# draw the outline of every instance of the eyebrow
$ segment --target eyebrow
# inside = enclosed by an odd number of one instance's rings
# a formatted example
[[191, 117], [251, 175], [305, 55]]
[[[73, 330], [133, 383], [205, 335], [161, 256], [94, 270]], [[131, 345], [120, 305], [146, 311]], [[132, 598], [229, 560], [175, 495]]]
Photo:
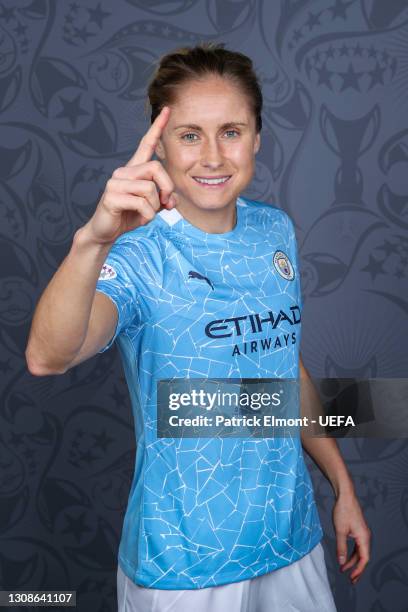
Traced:
[[[195, 124], [182, 124], [184, 125], [179, 125], [174, 127], [174, 130], [181, 129], [179, 128], [184, 128], [193, 129], [197, 131], [202, 131], [202, 129], [199, 125]], [[220, 128], [225, 128], [237, 126], [247, 126], [248, 124], [244, 122], [228, 122], [218, 126]]]

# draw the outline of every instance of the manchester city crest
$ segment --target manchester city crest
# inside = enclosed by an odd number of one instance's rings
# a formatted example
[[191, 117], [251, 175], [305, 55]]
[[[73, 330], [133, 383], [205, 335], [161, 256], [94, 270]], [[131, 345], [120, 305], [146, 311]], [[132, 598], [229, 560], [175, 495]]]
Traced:
[[294, 270], [292, 264], [287, 256], [284, 252], [279, 250], [275, 252], [273, 260], [274, 265], [279, 274], [286, 280], [293, 280], [295, 275], [294, 274]]

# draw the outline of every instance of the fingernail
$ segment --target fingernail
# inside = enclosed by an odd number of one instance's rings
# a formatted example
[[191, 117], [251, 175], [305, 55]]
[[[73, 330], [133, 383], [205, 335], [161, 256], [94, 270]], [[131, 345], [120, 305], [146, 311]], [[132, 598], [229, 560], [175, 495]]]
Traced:
[[342, 564], [345, 562], [345, 557], [343, 556], [339, 556], [339, 563]]
[[175, 206], [176, 204], [176, 200], [174, 196], [172, 194], [169, 199], [169, 203], [171, 206]]

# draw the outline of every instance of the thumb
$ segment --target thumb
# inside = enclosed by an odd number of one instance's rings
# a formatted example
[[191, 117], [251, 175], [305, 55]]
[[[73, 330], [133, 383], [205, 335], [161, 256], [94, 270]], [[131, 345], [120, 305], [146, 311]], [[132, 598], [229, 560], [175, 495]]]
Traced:
[[347, 539], [346, 534], [337, 532], [336, 536], [337, 538], [337, 556], [339, 564], [342, 565], [346, 562], [347, 554]]

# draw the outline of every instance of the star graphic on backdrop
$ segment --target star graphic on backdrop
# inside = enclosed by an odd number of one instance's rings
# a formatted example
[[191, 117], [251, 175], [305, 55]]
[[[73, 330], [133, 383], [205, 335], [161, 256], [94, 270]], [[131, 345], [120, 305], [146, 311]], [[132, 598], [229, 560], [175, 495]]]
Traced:
[[368, 57], [371, 58], [376, 58], [377, 54], [377, 52], [373, 45], [371, 45], [371, 46], [368, 50]]
[[164, 26], [161, 30], [162, 34], [164, 34], [167, 38], [172, 30], [166, 25], [167, 26]]
[[330, 496], [328, 495], [326, 495], [320, 491], [319, 492], [316, 488], [315, 495], [315, 497], [317, 502], [322, 509], [324, 511], [326, 508], [326, 500], [330, 500]]
[[344, 56], [348, 56], [348, 48], [345, 43], [339, 49], [339, 53], [340, 57]]
[[88, 171], [91, 172], [91, 168], [89, 168], [85, 163], [85, 166], [81, 167], [77, 173], [76, 177], [76, 181], [79, 182], [87, 182], [89, 179], [88, 175]]
[[370, 253], [369, 258], [369, 262], [366, 267], [365, 267], [360, 270], [369, 272], [371, 277], [371, 280], [375, 280], [376, 276], [379, 274], [385, 274], [383, 267], [384, 260], [376, 260]]
[[9, 441], [11, 445], [11, 446], [15, 447], [19, 446], [23, 444], [23, 441], [24, 435], [18, 434], [12, 431]]
[[96, 8], [92, 9], [86, 9], [90, 15], [89, 19], [89, 23], [93, 22], [97, 24], [100, 29], [102, 29], [103, 25], [103, 20], [110, 16], [112, 14], [109, 12], [104, 11], [101, 7], [101, 2], [99, 2]]
[[309, 12], [308, 19], [305, 24], [309, 26], [309, 30], [312, 30], [315, 25], [317, 26], [320, 25], [320, 13], [315, 14], [311, 12]]
[[354, 48], [354, 55], [356, 56], [360, 56], [361, 58], [363, 50], [360, 44], [361, 43], [357, 43], [357, 44]]
[[323, 84], [327, 85], [327, 86], [330, 90], [332, 89], [331, 84], [331, 80], [330, 80], [332, 73], [332, 72], [327, 69], [326, 63], [325, 63], [320, 67], [322, 68], [316, 68], [318, 75], [318, 80], [317, 85]]
[[306, 57], [305, 62], [305, 69], [307, 77], [310, 79], [311, 67], [311, 62], [309, 57]]
[[384, 85], [384, 73], [386, 69], [381, 67], [378, 61], [377, 60], [375, 68], [367, 73], [371, 76], [371, 81], [369, 86], [368, 89], [370, 89], [374, 87], [374, 85], [379, 84]]
[[376, 247], [376, 249], [381, 250], [383, 250], [387, 256], [388, 256], [393, 253], [397, 253], [398, 255], [398, 246], [396, 243], [392, 243], [389, 241], [385, 239], [383, 245]]
[[23, 25], [22, 23], [18, 22], [17, 27], [13, 29], [15, 31], [17, 35], [24, 35], [27, 29], [27, 26]]
[[8, 371], [12, 371], [12, 367], [10, 365], [10, 358], [8, 358], [8, 359], [4, 361], [0, 361], [0, 371], [3, 373], [7, 373]]
[[23, 455], [28, 459], [31, 459], [35, 454], [35, 450], [33, 449], [27, 448], [23, 451]]
[[15, 210], [12, 209], [7, 207], [5, 216], [8, 221], [10, 221], [14, 219], [15, 217]]
[[340, 17], [344, 19], [342, 20], [346, 20], [347, 16], [347, 10], [349, 6], [353, 3], [353, 0], [351, 0], [348, 2], [344, 2], [341, 0], [335, 0], [335, 2], [334, 6], [330, 7], [329, 9], [332, 13], [332, 17], [333, 21], [336, 17]]
[[99, 434], [92, 434], [92, 435], [95, 440], [94, 447], [100, 446], [99, 447], [105, 452], [106, 452], [108, 445], [112, 443], [115, 439], [107, 436], [105, 430], [98, 435]]
[[2, 5], [1, 4], [1, 9], [2, 11], [0, 15], [0, 19], [5, 19], [7, 23], [11, 20], [9, 19], [15, 19], [15, 8], [11, 7], [7, 8]]
[[95, 455], [92, 454], [90, 450], [87, 451], [80, 454], [82, 455], [78, 458], [89, 465], [90, 465], [100, 458], [99, 457]]
[[62, 533], [72, 533], [75, 537], [78, 543], [81, 541], [83, 533], [92, 532], [92, 530], [89, 526], [85, 524], [84, 518], [86, 513], [82, 512], [79, 516], [75, 518], [71, 515], [65, 514], [64, 517], [67, 522], [67, 526], [62, 531]]
[[95, 36], [95, 33], [90, 32], [87, 30], [86, 23], [82, 28], [74, 27], [75, 33], [74, 35], [81, 39], [82, 41], [86, 43], [88, 38]]
[[313, 55], [313, 58], [315, 62], [315, 63], [319, 63], [318, 62], [320, 58], [320, 51], [318, 50], [317, 49]]
[[365, 495], [361, 494], [360, 493], [361, 501], [362, 499], [364, 509], [366, 509], [370, 507], [375, 508], [375, 499], [377, 495], [378, 494], [371, 491], [369, 489]]
[[91, 180], [96, 182], [100, 177], [106, 175], [106, 173], [103, 166], [99, 166], [99, 168], [98, 169], [94, 168], [90, 169], [91, 170], [91, 174], [90, 179]]
[[330, 47], [327, 49], [326, 54], [327, 59], [336, 57], [335, 56], [335, 50], [333, 46], [331, 44]]
[[125, 403], [125, 398], [126, 398], [125, 394], [121, 393], [115, 384], [114, 389], [114, 391], [110, 395], [114, 400], [117, 406], [123, 406]]
[[78, 94], [77, 97], [70, 101], [59, 96], [59, 99], [63, 107], [63, 108], [58, 115], [55, 116], [58, 118], [68, 118], [73, 128], [76, 128], [76, 124], [78, 119], [81, 115], [89, 115], [90, 113], [80, 106], [80, 98], [81, 94]]
[[343, 77], [343, 83], [340, 92], [348, 88], [352, 88], [360, 92], [359, 85], [359, 78], [362, 73], [356, 73], [351, 62], [350, 63], [347, 72], [343, 72], [338, 74]]

